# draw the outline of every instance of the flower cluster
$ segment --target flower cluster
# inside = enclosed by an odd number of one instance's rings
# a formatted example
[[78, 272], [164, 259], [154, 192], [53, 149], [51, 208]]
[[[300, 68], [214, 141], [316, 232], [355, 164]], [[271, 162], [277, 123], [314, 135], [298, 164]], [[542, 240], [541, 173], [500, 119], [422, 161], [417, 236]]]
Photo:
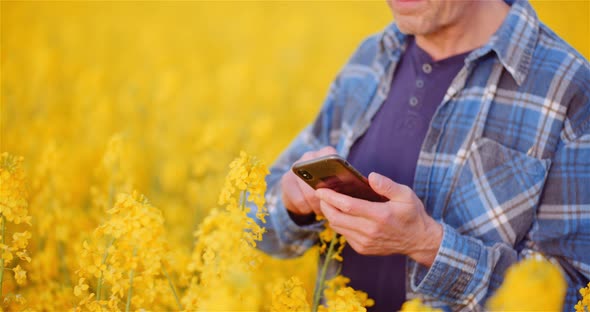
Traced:
[[[187, 294], [183, 299], [183, 303], [188, 310], [194, 309], [213, 310], [217, 309], [230, 310], [238, 308], [255, 309], [258, 303], [248, 301], [253, 290], [250, 286], [253, 279], [252, 271], [259, 267], [261, 261], [258, 252], [254, 249], [257, 241], [261, 240], [264, 229], [248, 216], [248, 201], [258, 206], [258, 217], [264, 221], [264, 193], [266, 189], [265, 177], [268, 171], [264, 164], [256, 158], [241, 152], [239, 157], [230, 164], [230, 169], [220, 196], [219, 205], [225, 205], [224, 209], [213, 209], [195, 232], [196, 242], [191, 263], [187, 269], [195, 274]], [[236, 300], [226, 300], [233, 295], [240, 299]]]
[[266, 211], [265, 202], [265, 196], [266, 185], [265, 176], [269, 173], [267, 167], [255, 157], [249, 155], [242, 150], [239, 157], [229, 164], [230, 170], [226, 178], [225, 183], [219, 198], [219, 205], [226, 205], [226, 209], [231, 211], [239, 207], [244, 212], [249, 212], [241, 208], [245, 208], [244, 204], [246, 200], [255, 204], [258, 208], [256, 217], [265, 222]]
[[346, 245], [346, 241], [345, 237], [337, 234], [329, 225], [328, 221], [322, 216], [316, 216], [317, 221], [325, 220], [325, 227], [323, 231], [319, 233], [319, 237], [320, 243], [319, 245], [320, 253], [325, 253], [331, 244], [335, 244], [335, 249], [330, 255], [329, 261], [333, 259], [342, 262], [343, 260], [341, 254], [343, 250]]
[[[113, 208], [108, 210], [109, 220], [95, 230], [90, 241], [84, 241], [80, 261], [79, 277], [78, 282], [74, 289], [74, 295], [81, 299], [77, 309], [86, 310], [100, 310], [106, 307], [110, 310], [120, 310], [124, 303], [127, 311], [132, 307], [143, 307], [152, 305], [157, 298], [170, 292], [166, 279], [164, 264], [168, 248], [164, 240], [164, 220], [160, 210], [152, 206], [144, 196], [135, 192], [131, 194], [120, 194]], [[95, 288], [90, 286], [90, 281], [96, 281]]]
[[576, 312], [589, 312], [590, 310], [590, 281], [587, 286], [580, 289], [579, 291], [582, 297], [575, 306], [575, 308]]
[[270, 309], [272, 312], [295, 311], [310, 311], [310, 307], [307, 298], [307, 292], [301, 280], [297, 277], [292, 277], [274, 285], [273, 289]]
[[[9, 289], [16, 290], [18, 286], [24, 286], [27, 282], [27, 273], [18, 262], [19, 260], [27, 263], [31, 263], [31, 258], [28, 253], [27, 248], [32, 234], [27, 230], [19, 231], [23, 223], [31, 226], [31, 218], [28, 212], [28, 193], [23, 166], [23, 157], [17, 157], [4, 152], [0, 157], [0, 262], [0, 298], [3, 297], [5, 271], [12, 271], [14, 284], [7, 285]], [[0, 307], [4, 304], [10, 304], [10, 299], [19, 304], [24, 303], [24, 298], [19, 294], [11, 294], [11, 296], [7, 296], [8, 301], [4, 300], [0, 303]]]
[[22, 167], [24, 158], [14, 156], [5, 152], [0, 155], [0, 181], [1, 185], [0, 192], [0, 212], [5, 220], [18, 225], [22, 223], [30, 224], [31, 219], [28, 213], [28, 203], [27, 199], [28, 195], [24, 171]]
[[366, 307], [370, 307], [374, 305], [374, 300], [369, 298], [365, 292], [355, 290], [347, 285], [350, 281], [350, 279], [340, 275], [339, 275], [326, 282], [327, 287], [324, 291], [324, 293], [326, 304], [319, 307], [318, 311], [323, 312], [354, 311], [366, 311]]

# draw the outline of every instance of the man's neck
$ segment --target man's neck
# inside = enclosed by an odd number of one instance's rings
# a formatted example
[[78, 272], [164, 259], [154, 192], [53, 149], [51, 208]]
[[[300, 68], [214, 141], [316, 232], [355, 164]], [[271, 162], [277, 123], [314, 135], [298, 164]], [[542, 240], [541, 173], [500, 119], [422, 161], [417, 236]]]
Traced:
[[474, 1], [470, 14], [465, 14], [464, 18], [433, 33], [415, 36], [416, 44], [425, 51], [435, 60], [439, 60], [475, 49], [484, 45], [498, 29], [502, 24], [510, 9], [510, 8], [503, 0], [493, 1], [487, 1]]

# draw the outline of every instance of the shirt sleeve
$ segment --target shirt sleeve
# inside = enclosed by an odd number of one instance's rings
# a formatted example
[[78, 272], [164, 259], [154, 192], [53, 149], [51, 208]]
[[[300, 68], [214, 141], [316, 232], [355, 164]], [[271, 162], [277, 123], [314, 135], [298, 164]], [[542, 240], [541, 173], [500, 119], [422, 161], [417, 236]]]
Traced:
[[571, 122], [566, 121], [561, 137], [561, 142], [553, 156], [532, 226], [523, 238], [523, 242], [516, 247], [503, 243], [487, 244], [476, 238], [461, 234], [457, 229], [442, 222], [444, 232], [441, 245], [432, 266], [428, 268], [411, 261], [409, 267], [410, 279], [409, 284], [413, 291], [458, 310], [474, 310], [481, 309], [487, 300], [501, 284], [507, 268], [522, 258], [524, 254], [530, 251], [538, 251], [547, 256], [555, 259], [560, 265], [569, 286], [562, 310], [571, 311], [579, 298], [579, 289], [585, 286], [590, 278], [590, 101], [585, 100], [576, 105], [581, 108], [575, 115], [578, 122], [576, 129], [572, 128]]

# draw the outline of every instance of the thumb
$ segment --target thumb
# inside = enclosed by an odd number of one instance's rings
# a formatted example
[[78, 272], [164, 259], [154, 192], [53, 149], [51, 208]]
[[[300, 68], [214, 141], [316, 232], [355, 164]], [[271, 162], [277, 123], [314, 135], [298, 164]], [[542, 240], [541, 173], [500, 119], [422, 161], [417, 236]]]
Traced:
[[406, 186], [402, 184], [399, 184], [388, 178], [384, 176], [374, 172], [373, 172], [368, 175], [369, 184], [374, 191], [381, 195], [386, 197], [391, 200], [396, 198], [405, 197], [411, 190]]
[[337, 154], [337, 150], [334, 147], [330, 146], [326, 146], [318, 151], [318, 154], [321, 156], [335, 154]]

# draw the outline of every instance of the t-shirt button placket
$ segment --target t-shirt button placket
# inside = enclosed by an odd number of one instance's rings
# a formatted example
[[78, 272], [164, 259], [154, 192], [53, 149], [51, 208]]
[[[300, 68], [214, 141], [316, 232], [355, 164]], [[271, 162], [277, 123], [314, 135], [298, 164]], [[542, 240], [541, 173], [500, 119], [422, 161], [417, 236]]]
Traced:
[[432, 66], [430, 64], [426, 63], [422, 65], [422, 69], [424, 73], [428, 74], [431, 73], [432, 69]]

